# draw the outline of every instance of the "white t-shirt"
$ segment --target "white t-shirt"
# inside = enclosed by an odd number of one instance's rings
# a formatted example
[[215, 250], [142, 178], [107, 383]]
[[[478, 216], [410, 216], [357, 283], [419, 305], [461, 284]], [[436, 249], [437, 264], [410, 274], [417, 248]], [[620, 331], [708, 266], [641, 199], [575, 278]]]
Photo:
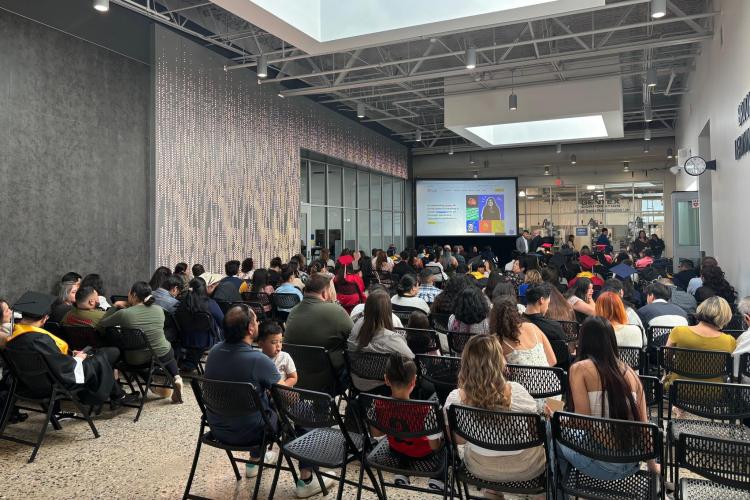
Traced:
[[280, 382], [284, 381], [292, 374], [296, 372], [296, 367], [294, 362], [291, 356], [285, 351], [281, 351], [276, 357], [271, 359], [275, 365], [281, 376]]
[[[360, 303], [355, 306], [350, 313], [350, 317], [354, 323], [364, 315], [365, 303]], [[394, 328], [403, 328], [403, 325], [400, 319], [394, 314], [392, 314], [392, 323]]]
[[614, 328], [615, 332], [617, 345], [620, 347], [636, 347], [640, 348], [644, 346], [643, 340], [643, 336], [640, 328], [635, 325], [629, 324], [627, 325], [621, 325]]
[[396, 296], [391, 297], [391, 303], [399, 306], [408, 307], [418, 309], [429, 315], [430, 309], [426, 302], [422, 299], [416, 296], [411, 297], [394, 295]]
[[[510, 412], [537, 413], [537, 403], [523, 386], [516, 382], [510, 381], [506, 383], [511, 387], [511, 404], [509, 410]], [[491, 457], [517, 455], [523, 451], [498, 451], [486, 449], [467, 442], [467, 444], [473, 452], [483, 456]], [[456, 404], [463, 405], [460, 395], [460, 389], [455, 389], [447, 396], [444, 408], [446, 411], [451, 405]]]

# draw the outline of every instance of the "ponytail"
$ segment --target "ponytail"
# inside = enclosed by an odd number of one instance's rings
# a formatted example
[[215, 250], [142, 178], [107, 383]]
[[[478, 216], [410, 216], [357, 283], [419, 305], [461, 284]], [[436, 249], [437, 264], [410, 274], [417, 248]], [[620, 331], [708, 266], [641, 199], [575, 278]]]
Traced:
[[416, 376], [417, 371], [415, 362], [398, 353], [392, 352], [394, 353], [390, 353], [389, 358], [386, 364], [385, 374], [390, 384], [401, 387], [406, 386], [412, 382]]
[[142, 303], [147, 306], [154, 305], [155, 299], [152, 294], [152, 289], [147, 282], [140, 281], [133, 284], [131, 288], [130, 293], [138, 299]]

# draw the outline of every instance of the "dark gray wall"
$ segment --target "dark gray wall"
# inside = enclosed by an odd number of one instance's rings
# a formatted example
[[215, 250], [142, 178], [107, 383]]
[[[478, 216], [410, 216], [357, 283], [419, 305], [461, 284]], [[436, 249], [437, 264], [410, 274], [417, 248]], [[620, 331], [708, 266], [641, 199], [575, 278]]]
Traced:
[[50, 290], [63, 272], [74, 270], [82, 274], [96, 272], [103, 275], [108, 293], [125, 291], [134, 279], [148, 278], [149, 241], [148, 232], [149, 131], [150, 70], [148, 66], [0, 9], [0, 178], [0, 211], [2, 234], [0, 238], [0, 295], [15, 300], [25, 289]]

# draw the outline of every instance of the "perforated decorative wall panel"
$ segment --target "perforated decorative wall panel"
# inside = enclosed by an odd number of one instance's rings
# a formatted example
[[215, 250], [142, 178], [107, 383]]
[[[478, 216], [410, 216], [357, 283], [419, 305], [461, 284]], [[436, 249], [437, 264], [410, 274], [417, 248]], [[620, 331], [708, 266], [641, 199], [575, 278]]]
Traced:
[[285, 259], [299, 251], [300, 241], [299, 229], [300, 149], [304, 148], [403, 178], [407, 176], [407, 148], [305, 98], [280, 99], [272, 85], [258, 85], [253, 72], [242, 70], [227, 72], [223, 69], [226, 59], [162, 27], [156, 27], [154, 76], [155, 88], [155, 257], [157, 265], [173, 266], [177, 262], [200, 263], [213, 272], [222, 272], [224, 261], [252, 256], [258, 265], [267, 266], [271, 258], [278, 255]]

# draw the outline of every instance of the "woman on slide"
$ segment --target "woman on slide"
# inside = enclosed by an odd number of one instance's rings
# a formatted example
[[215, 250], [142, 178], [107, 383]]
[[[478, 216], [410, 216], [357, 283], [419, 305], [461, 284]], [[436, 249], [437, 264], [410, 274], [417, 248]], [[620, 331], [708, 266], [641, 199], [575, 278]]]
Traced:
[[494, 198], [488, 198], [484, 207], [482, 210], [481, 219], [484, 220], [501, 220], [500, 212], [495, 202]]

